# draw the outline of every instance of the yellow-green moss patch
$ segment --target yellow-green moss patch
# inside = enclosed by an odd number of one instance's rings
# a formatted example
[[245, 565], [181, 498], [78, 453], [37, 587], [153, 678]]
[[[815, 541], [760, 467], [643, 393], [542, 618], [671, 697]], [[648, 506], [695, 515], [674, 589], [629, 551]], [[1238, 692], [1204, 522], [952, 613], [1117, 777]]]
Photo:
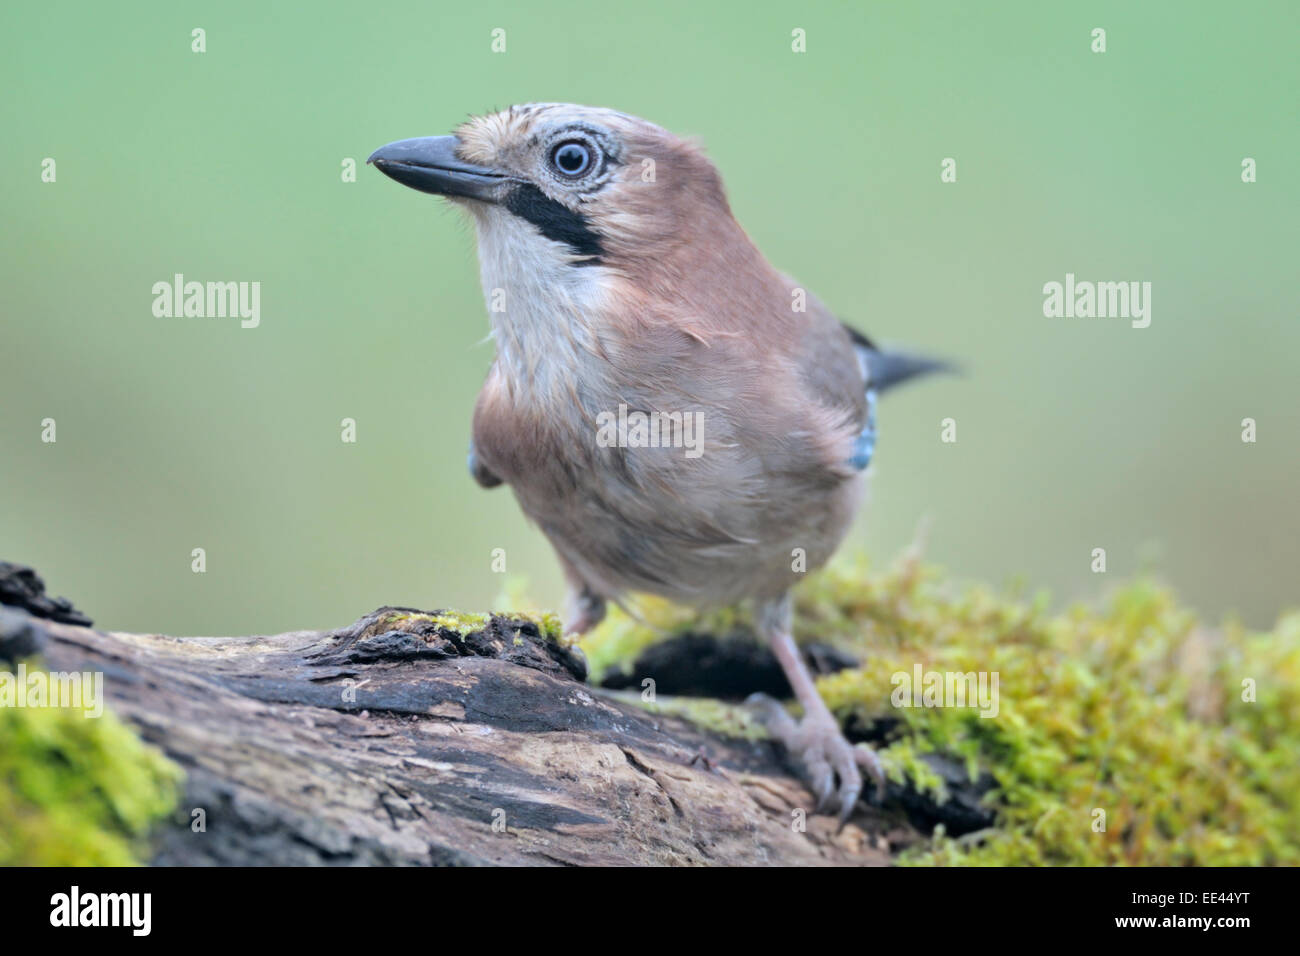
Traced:
[[109, 713], [90, 720], [82, 710], [53, 708], [0, 708], [0, 866], [132, 865], [148, 855], [145, 838], [151, 826], [171, 812], [177, 803], [182, 772], [154, 749], [143, 744], [133, 732]]
[[471, 612], [441, 611], [436, 613], [410, 612], [402, 612], [391, 614], [383, 619], [384, 624], [400, 626], [416, 622], [427, 622], [435, 626], [462, 634], [473, 633], [485, 629], [490, 621], [490, 614]]
[[[395, 612], [384, 617], [381, 622], [385, 626], [390, 626], [399, 628], [417, 623], [425, 623], [464, 635], [480, 632], [487, 628], [491, 622], [492, 614], [480, 612], [449, 611], [428, 612]], [[556, 613], [549, 611], [510, 611], [496, 613], [505, 621], [521, 621], [533, 624], [542, 638], [569, 647], [576, 642], [564, 634], [561, 620]], [[522, 638], [516, 636], [516, 644], [522, 642]]]
[[509, 620], [520, 620], [530, 622], [536, 626], [540, 635], [544, 638], [567, 647], [577, 643], [574, 639], [564, 634], [562, 622], [558, 614], [548, 611], [541, 611], [513, 612], [501, 612], [502, 616]]

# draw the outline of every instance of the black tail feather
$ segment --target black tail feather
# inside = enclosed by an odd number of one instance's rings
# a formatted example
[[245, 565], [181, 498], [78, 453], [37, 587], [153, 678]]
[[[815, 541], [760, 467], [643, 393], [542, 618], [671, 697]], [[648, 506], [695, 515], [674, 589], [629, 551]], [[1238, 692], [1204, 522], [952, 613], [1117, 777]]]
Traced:
[[921, 375], [939, 372], [956, 373], [959, 369], [947, 361], [904, 352], [884, 351], [877, 347], [867, 336], [848, 325], [844, 325], [862, 357], [868, 375], [870, 387], [882, 392], [911, 378]]
[[956, 367], [942, 360], [899, 352], [884, 352], [867, 350], [866, 359], [870, 377], [869, 385], [882, 392], [897, 384], [919, 375], [940, 372], [956, 372]]

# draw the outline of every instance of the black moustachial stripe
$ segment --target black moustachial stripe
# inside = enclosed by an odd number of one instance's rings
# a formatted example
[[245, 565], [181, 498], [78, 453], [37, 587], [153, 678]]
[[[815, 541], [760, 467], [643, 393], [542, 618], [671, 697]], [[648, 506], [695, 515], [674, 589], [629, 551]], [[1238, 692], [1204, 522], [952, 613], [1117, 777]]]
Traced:
[[536, 226], [547, 238], [567, 244], [575, 254], [588, 257], [576, 264], [583, 265], [599, 264], [602, 252], [600, 237], [590, 229], [584, 217], [546, 196], [532, 184], [519, 184], [507, 196], [503, 204], [507, 210]]

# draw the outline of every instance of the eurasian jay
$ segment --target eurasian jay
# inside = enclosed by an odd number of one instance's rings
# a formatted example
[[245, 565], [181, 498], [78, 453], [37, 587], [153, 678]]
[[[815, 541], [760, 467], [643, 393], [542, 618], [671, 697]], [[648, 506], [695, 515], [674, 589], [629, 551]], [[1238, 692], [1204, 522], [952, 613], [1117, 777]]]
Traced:
[[[881, 764], [869, 747], [849, 744], [821, 698], [792, 638], [791, 586], [832, 557], [858, 507], [875, 444], [875, 394], [904, 379], [942, 367], [932, 360], [882, 352], [766, 260], [731, 215], [720, 176], [700, 148], [649, 122], [611, 110], [564, 104], [531, 104], [472, 119], [447, 136], [402, 140], [377, 149], [368, 161], [401, 184], [449, 198], [475, 219], [483, 291], [488, 302], [496, 354], [474, 412], [469, 469], [483, 487], [510, 484], [523, 511], [549, 537], [571, 590], [565, 629], [579, 635], [603, 619], [606, 602], [644, 591], [696, 606], [754, 601], [756, 626], [778, 659], [804, 712], [797, 724], [782, 712], [770, 724], [803, 767], [821, 810], [836, 810], [847, 820], [862, 789], [862, 769], [883, 786]], [[653, 442], [636, 429], [648, 419], [660, 426]]]

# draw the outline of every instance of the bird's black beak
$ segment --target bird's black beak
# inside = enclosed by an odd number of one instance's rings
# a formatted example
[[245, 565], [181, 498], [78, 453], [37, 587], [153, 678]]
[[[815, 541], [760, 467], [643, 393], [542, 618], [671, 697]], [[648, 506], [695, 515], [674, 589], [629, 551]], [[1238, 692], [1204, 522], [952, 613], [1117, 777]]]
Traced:
[[463, 162], [456, 157], [455, 151], [459, 143], [456, 137], [451, 135], [402, 140], [387, 144], [372, 153], [367, 162], [398, 182], [423, 192], [452, 197], [468, 198], [488, 202], [496, 201], [508, 179], [506, 175], [496, 170]]

